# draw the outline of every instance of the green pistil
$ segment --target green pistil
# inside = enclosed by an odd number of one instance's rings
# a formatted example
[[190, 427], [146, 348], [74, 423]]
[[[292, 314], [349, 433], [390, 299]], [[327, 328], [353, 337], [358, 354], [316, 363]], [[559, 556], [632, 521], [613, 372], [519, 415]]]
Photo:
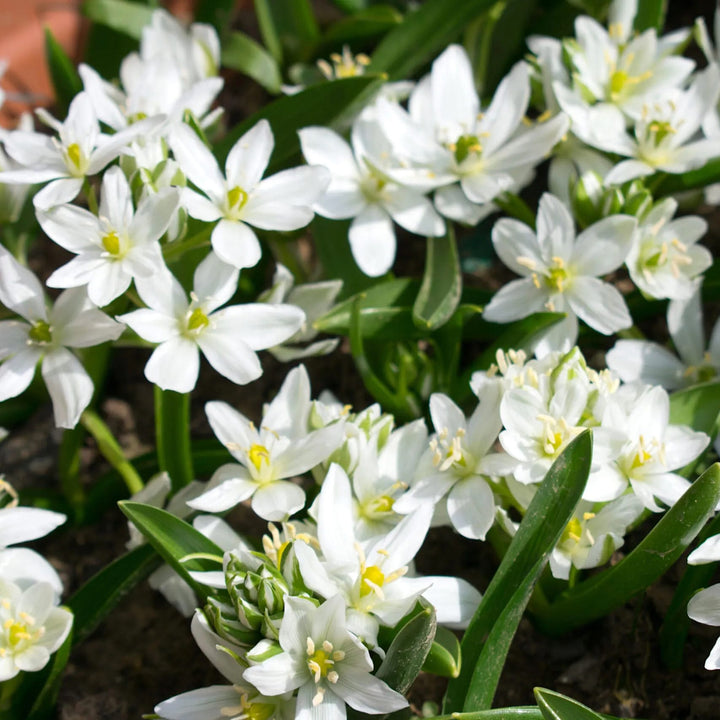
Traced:
[[71, 162], [79, 169], [82, 156], [80, 147], [78, 143], [73, 143], [67, 147], [67, 155]]
[[456, 160], [458, 164], [462, 163], [471, 153], [482, 153], [482, 146], [477, 136], [473, 135], [464, 135], [457, 140], [453, 148]]
[[563, 292], [566, 287], [568, 276], [567, 271], [561, 267], [549, 268], [549, 274], [546, 278], [546, 283], [549, 288], [558, 292]]
[[28, 334], [29, 339], [35, 343], [40, 344], [49, 344], [52, 340], [51, 329], [48, 323], [42, 320], [38, 320], [33, 325]]
[[206, 314], [200, 308], [196, 308], [191, 314], [188, 320], [187, 326], [189, 331], [200, 331], [209, 325], [209, 320]]
[[667, 136], [675, 133], [676, 131], [668, 121], [654, 121], [648, 126], [650, 131], [654, 134], [655, 143], [658, 144], [662, 142]]
[[242, 209], [247, 202], [248, 198], [248, 194], [239, 186], [236, 186], [227, 192], [227, 198], [228, 206], [231, 211], [238, 211]]
[[102, 238], [102, 244], [105, 250], [112, 255], [118, 255], [120, 251], [120, 241], [118, 236], [116, 232], [112, 231]]

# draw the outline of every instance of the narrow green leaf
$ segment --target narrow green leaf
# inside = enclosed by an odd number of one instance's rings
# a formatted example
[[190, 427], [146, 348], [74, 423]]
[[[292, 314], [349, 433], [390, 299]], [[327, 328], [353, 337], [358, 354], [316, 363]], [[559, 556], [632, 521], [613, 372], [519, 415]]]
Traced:
[[46, 27], [44, 31], [45, 35], [45, 52], [51, 79], [54, 89], [56, 102], [63, 112], [66, 112], [71, 101], [82, 89], [82, 82], [72, 62], [59, 42], [55, 38], [50, 29]]
[[340, 20], [331, 26], [321, 40], [320, 54], [324, 54], [325, 49], [336, 50], [345, 44], [349, 44], [375, 37], [389, 31], [399, 25], [403, 19], [402, 14], [394, 7], [387, 5], [375, 5], [368, 8], [359, 10], [349, 17]]
[[499, 708], [474, 712], [460, 712], [428, 718], [427, 720], [544, 720], [541, 712], [536, 706], [517, 706], [519, 707]]
[[574, 509], [582, 494], [589, 473], [592, 454], [592, 435], [588, 429], [572, 440], [552, 465], [531, 503], [461, 642], [463, 665], [459, 678], [450, 681], [444, 703], [446, 711], [457, 711], [463, 708], [484, 709], [470, 704], [475, 694], [487, 697], [488, 691], [479, 681], [471, 690], [471, 682], [486, 639], [513, 599], [518, 606], [526, 598], [521, 588], [532, 587], [543, 565], [572, 515]]
[[458, 677], [461, 669], [461, 654], [460, 643], [454, 632], [438, 624], [435, 637], [422, 667], [422, 671], [444, 677], [453, 678]]
[[416, 10], [407, 15], [404, 22], [385, 36], [374, 52], [369, 68], [371, 72], [386, 72], [391, 79], [404, 79], [411, 76], [450, 43], [456, 39], [469, 22], [489, 8], [496, 0], [427, 0]]
[[387, 650], [385, 658], [376, 673], [377, 677], [399, 693], [404, 694], [410, 687], [419, 673], [432, 644], [436, 629], [436, 618], [434, 608], [428, 603], [421, 600], [423, 606], [422, 610], [406, 623], [395, 637]]
[[424, 275], [413, 309], [413, 319], [417, 326], [423, 329], [434, 330], [445, 324], [456, 310], [462, 293], [462, 282], [456, 241], [452, 225], [448, 222], [448, 232], [444, 237], [436, 238], [428, 237]]
[[[704, 187], [708, 185], [720, 182], [720, 158], [710, 160], [700, 168], [676, 175], [668, 175], [661, 179], [659, 183], [654, 189], [653, 195], [658, 198], [663, 197], [684, 191]], [[653, 179], [658, 176], [653, 176], [645, 182], [648, 187], [653, 187]]]
[[127, 0], [85, 0], [82, 5], [82, 12], [92, 21], [106, 26], [123, 33], [137, 40], [141, 39], [143, 27], [150, 23], [153, 11], [152, 7]]
[[[19, 713], [16, 717], [23, 717], [27, 720], [49, 720], [55, 715], [55, 706], [62, 678], [62, 674], [68, 662], [73, 638], [73, 631], [71, 631], [63, 643], [40, 673], [25, 673], [17, 695], [18, 699], [26, 697], [33, 703], [28, 710], [29, 703], [19, 707]], [[22, 685], [31, 685], [32, 689], [28, 688], [26, 693]]]
[[576, 701], [559, 693], [549, 690], [541, 688], [534, 688], [534, 694], [539, 708], [542, 713], [544, 720], [602, 720], [602, 716]]
[[221, 61], [223, 66], [240, 72], [255, 80], [271, 93], [279, 93], [282, 80], [280, 69], [274, 57], [263, 47], [250, 37], [240, 31], [234, 31], [225, 38], [222, 45]]
[[199, 552], [222, 558], [224, 553], [215, 543], [196, 530], [189, 524], [162, 509], [140, 503], [122, 500], [118, 505], [123, 512], [143, 534], [161, 557], [165, 560], [204, 601], [212, 593], [211, 589], [192, 579], [188, 572], [197, 571], [217, 570], [219, 566], [206, 560], [192, 559], [182, 562], [185, 557]]
[[194, 480], [193, 459], [190, 450], [190, 393], [179, 393], [169, 390], [162, 390], [158, 385], [154, 387], [156, 443], [159, 469], [169, 473], [173, 493]]
[[345, 12], [350, 13], [356, 13], [361, 11], [368, 6], [367, 5], [368, 0], [332, 0], [336, 6]]
[[380, 87], [383, 80], [376, 75], [366, 75], [327, 82], [310, 87], [294, 95], [280, 98], [269, 104], [237, 126], [215, 146], [215, 152], [218, 158], [223, 161], [232, 147], [238, 139], [261, 119], [267, 119], [272, 127], [275, 145], [267, 173], [271, 174], [280, 170], [300, 156], [300, 146], [297, 131], [302, 128], [314, 125], [332, 125], [358, 103], [362, 103]]
[[607, 614], [647, 588], [673, 564], [702, 529], [720, 500], [720, 464], [715, 463], [693, 483], [679, 500], [660, 519], [656, 525], [633, 551], [617, 564], [578, 584], [550, 605], [537, 612], [535, 619], [537, 626], [546, 633], [561, 635]]
[[637, 10], [633, 27], [638, 34], [648, 29], [655, 29], [659, 35], [664, 28], [667, 9], [667, 0], [638, 0]]
[[[340, 297], [346, 298], [372, 286], [377, 280], [369, 277], [361, 271], [354, 259], [350, 248], [348, 236], [350, 221], [339, 221], [326, 219], [316, 215], [311, 224], [312, 234], [315, 247], [326, 277], [338, 278], [343, 281]], [[348, 328], [352, 304], [345, 306]]]
[[312, 57], [320, 32], [309, 0], [255, 0], [255, 8], [262, 38], [265, 45], [278, 62], [286, 65]]
[[141, 545], [116, 559], [97, 573], [79, 588], [68, 601], [68, 606], [74, 614], [74, 643], [78, 644], [88, 637], [112, 611], [126, 594], [139, 582], [146, 578], [160, 563], [160, 559], [151, 545]]

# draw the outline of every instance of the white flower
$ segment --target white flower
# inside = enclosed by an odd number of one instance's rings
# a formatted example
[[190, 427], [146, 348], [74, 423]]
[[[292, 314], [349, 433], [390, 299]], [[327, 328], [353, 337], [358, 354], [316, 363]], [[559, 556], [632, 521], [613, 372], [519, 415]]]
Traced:
[[139, 295], [148, 306], [120, 317], [142, 338], [158, 344], [145, 367], [146, 378], [162, 388], [187, 393], [195, 387], [199, 371], [199, 355], [201, 351], [215, 370], [237, 384], [246, 384], [262, 375], [262, 369], [255, 351], [276, 345], [295, 333], [304, 322], [304, 314], [297, 308], [288, 305], [246, 304], [217, 309], [231, 298], [237, 287], [238, 271], [218, 259], [214, 253], [210, 253], [198, 266], [194, 275], [194, 288], [189, 302], [179, 282], [167, 270], [150, 278], [138, 277], [135, 282]]
[[[22, 589], [37, 582], [45, 582], [50, 584], [57, 599], [62, 591], [62, 583], [55, 569], [38, 553], [27, 548], [8, 548], [8, 546], [26, 542], [43, 537], [65, 522], [66, 516], [62, 514], [37, 508], [16, 506], [12, 504], [0, 509], [0, 578], [15, 583]], [[7, 492], [12, 496], [16, 495], [14, 490], [0, 477], [0, 497]], [[10, 502], [16, 504], [17, 498]]]
[[555, 349], [567, 351], [575, 342], [578, 330], [577, 317], [599, 332], [609, 334], [630, 326], [632, 321], [624, 300], [616, 288], [599, 280], [598, 276], [611, 272], [622, 264], [629, 251], [637, 221], [630, 216], [618, 215], [606, 218], [590, 226], [576, 238], [572, 218], [566, 207], [555, 197], [546, 193], [541, 197], [537, 218], [537, 233], [521, 222], [507, 218], [498, 221], [493, 228], [492, 240], [497, 253], [506, 266], [527, 279], [511, 281], [496, 294], [484, 312], [485, 319], [495, 322], [510, 322], [540, 311], [565, 312], [568, 316], [548, 331], [535, 350], [541, 355]]
[[621, 184], [633, 178], [652, 174], [660, 170], [671, 174], [682, 173], [703, 165], [709, 158], [720, 155], [720, 138], [695, 138], [709, 109], [716, 104], [720, 90], [720, 71], [716, 65], [712, 65], [698, 74], [688, 90], [671, 89], [646, 104], [635, 124], [634, 137], [627, 134], [623, 113], [613, 106], [602, 104], [588, 108], [570, 91], [557, 83], [552, 86], [563, 109], [572, 118], [572, 132], [593, 147], [630, 158], [619, 163], [605, 178], [605, 184]]
[[484, 539], [495, 518], [495, 504], [490, 477], [496, 474], [494, 462], [499, 457], [491, 451], [502, 425], [499, 416], [500, 388], [490, 384], [480, 394], [480, 402], [468, 420], [461, 409], [448, 397], [437, 392], [430, 397], [430, 413], [436, 433], [430, 441], [430, 447], [420, 460], [409, 490], [396, 501], [394, 508], [397, 512], [406, 513], [418, 507], [429, 505], [432, 509], [444, 498], [449, 519], [454, 528], [463, 536], [474, 539]]
[[695, 286], [693, 280], [712, 264], [712, 254], [704, 247], [695, 244], [707, 231], [707, 222], [698, 216], [688, 216], [671, 220], [677, 209], [677, 200], [667, 198], [655, 205], [639, 226], [626, 261], [632, 280], [642, 292], [654, 298], [686, 299], [693, 293]]
[[261, 120], [237, 141], [227, 156], [224, 177], [212, 153], [189, 127], [181, 124], [170, 133], [170, 144], [176, 159], [186, 176], [204, 195], [187, 188], [183, 192], [182, 201], [191, 216], [206, 222], [219, 221], [212, 232], [211, 240], [213, 248], [221, 260], [238, 268], [252, 267], [260, 260], [261, 248], [257, 237], [250, 226], [266, 230], [293, 231], [309, 223], [313, 216], [311, 206], [323, 193], [329, 182], [329, 172], [323, 167], [299, 167], [284, 171], [262, 181], [262, 175], [267, 167], [274, 144], [271, 128], [267, 120]]
[[14, 583], [0, 579], [0, 683], [13, 678], [21, 671], [32, 672], [42, 669], [47, 663], [51, 654], [59, 648], [69, 633], [72, 622], [72, 614], [67, 610], [55, 607], [53, 603], [54, 593], [51, 585], [44, 582], [35, 583], [24, 591]]
[[[314, 356], [329, 354], [338, 346], [341, 338], [332, 338], [311, 342], [316, 337], [317, 333], [313, 326], [314, 321], [329, 311], [342, 287], [342, 280], [333, 280], [295, 285], [293, 274], [283, 265], [278, 262], [273, 280], [273, 286], [259, 297], [258, 301], [273, 304], [287, 303], [298, 307], [305, 312], [306, 320], [302, 328], [282, 344], [268, 349], [275, 358], [283, 362]], [[310, 343], [305, 346], [297, 345], [297, 343]]]
[[282, 652], [249, 668], [243, 675], [244, 679], [257, 687], [263, 695], [274, 696], [298, 689], [296, 717], [313, 720], [343, 720], [346, 716], [346, 704], [360, 712], [372, 714], [385, 714], [408, 706], [406, 699], [370, 673], [373, 667], [368, 651], [346, 628], [345, 605], [340, 596], [335, 596], [317, 607], [310, 601], [297, 597], [287, 597], [279, 637]]
[[720, 323], [715, 323], [709, 344], [706, 349], [700, 289], [700, 283], [696, 282], [693, 294], [687, 299], [670, 301], [667, 312], [667, 324], [677, 355], [658, 343], [640, 340], [620, 340], [606, 355], [607, 366], [625, 382], [640, 382], [652, 385], [660, 385], [669, 391], [715, 378], [720, 370]]
[[[716, 584], [700, 591], [692, 597], [688, 604], [687, 612], [689, 617], [696, 621], [713, 626], [720, 626], [720, 584]], [[720, 639], [717, 640], [706, 660], [704, 665], [707, 670], [715, 670], [720, 669]]]
[[122, 148], [138, 135], [149, 132], [157, 126], [161, 120], [148, 118], [112, 136], [102, 134], [88, 95], [84, 92], [78, 94], [71, 102], [66, 119], [62, 124], [42, 109], [37, 111], [39, 117], [59, 135], [52, 138], [47, 135], [33, 132], [17, 131], [8, 134], [5, 139], [5, 150], [23, 168], [0, 173], [0, 182], [30, 184], [51, 181], [46, 187], [35, 195], [33, 201], [36, 209], [42, 210], [71, 201], [78, 195], [87, 176], [95, 175], [120, 154]]
[[33, 378], [38, 361], [42, 360], [42, 374], [51, 397], [57, 426], [70, 428], [76, 425], [81, 414], [92, 398], [93, 383], [80, 362], [67, 348], [91, 347], [118, 338], [124, 327], [100, 311], [90, 302], [84, 289], [67, 290], [58, 297], [53, 307], [47, 309], [42, 286], [34, 274], [19, 264], [9, 252], [0, 246], [0, 301], [9, 308], [25, 318], [26, 322], [12, 320], [0, 322], [0, 401], [19, 395], [28, 387]]
[[303, 367], [289, 373], [278, 395], [266, 411], [259, 429], [241, 414], [223, 402], [210, 402], [205, 407], [212, 430], [240, 464], [227, 464], [220, 467], [211, 478], [208, 491], [188, 503], [193, 508], [209, 512], [222, 512], [251, 497], [253, 511], [262, 518], [273, 521], [284, 520], [304, 506], [305, 494], [302, 488], [289, 480], [308, 471], [325, 460], [344, 440], [344, 429], [341, 422], [313, 432], [298, 434], [297, 423], [293, 431], [288, 429], [289, 409], [307, 377]]
[[46, 284], [51, 287], [74, 287], [87, 285], [88, 296], [98, 307], [103, 307], [126, 291], [134, 277], [151, 277], [161, 271], [164, 265], [158, 240], [165, 232], [178, 206], [179, 195], [176, 189], [167, 189], [142, 201], [135, 212], [133, 208], [131, 190], [120, 168], [112, 167], [103, 176], [101, 203], [97, 217], [85, 209], [72, 205], [62, 205], [37, 213], [38, 220], [48, 237], [78, 256], [51, 274]]
[[655, 497], [670, 507], [674, 504], [691, 484], [686, 479], [673, 471], [681, 468], [697, 458], [710, 442], [706, 433], [693, 431], [690, 427], [669, 424], [669, 399], [666, 391], [659, 387], [641, 386], [626, 386], [608, 399], [602, 419], [602, 426], [624, 433], [627, 439], [614, 465], [606, 464], [602, 472], [598, 472], [598, 483], [603, 483], [610, 497], [621, 495], [629, 484], [636, 495], [647, 509], [653, 512], [661, 512], [662, 508], [655, 502]]
[[[395, 152], [411, 164], [407, 171], [395, 172], [394, 176], [399, 180], [439, 187], [435, 194], [436, 207], [446, 216], [475, 223], [483, 212], [477, 205], [490, 203], [498, 194], [517, 186], [520, 177], [549, 154], [554, 144], [560, 140], [568, 128], [568, 119], [563, 113], [523, 131], [522, 123], [530, 98], [528, 66], [518, 62], [498, 86], [490, 106], [482, 113], [468, 56], [461, 46], [451, 45], [433, 63], [431, 74], [420, 81], [410, 97], [408, 114], [398, 105], [380, 99], [378, 103], [378, 118]], [[421, 168], [425, 176], [417, 174]]]
[[353, 218], [349, 232], [349, 241], [353, 256], [361, 270], [369, 276], [380, 276], [390, 269], [395, 260], [396, 242], [393, 220], [411, 233], [426, 236], [442, 236], [446, 225], [422, 191], [396, 183], [384, 168], [391, 164], [392, 146], [382, 133], [377, 122], [361, 116], [353, 124], [351, 138], [352, 146], [332, 130], [321, 127], [310, 127], [299, 131], [303, 153], [308, 163], [325, 166], [333, 176], [325, 194], [315, 203], [314, 208], [319, 215], [334, 219]]

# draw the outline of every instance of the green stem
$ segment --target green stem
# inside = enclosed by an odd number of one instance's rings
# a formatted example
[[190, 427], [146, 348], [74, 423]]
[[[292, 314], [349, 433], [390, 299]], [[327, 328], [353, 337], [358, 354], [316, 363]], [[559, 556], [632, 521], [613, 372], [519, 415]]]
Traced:
[[82, 425], [95, 440], [101, 453], [118, 472], [124, 481], [131, 495], [135, 494], [144, 488], [144, 483], [132, 464], [125, 456], [122, 449], [110, 430], [104, 422], [95, 411], [88, 409], [82, 413], [80, 420]]
[[530, 228], [535, 229], [535, 215], [529, 206], [518, 196], [512, 193], [506, 192], [493, 199], [493, 203], [511, 217], [519, 220], [529, 226]]
[[154, 386], [156, 441], [159, 469], [169, 474], [173, 494], [194, 480], [193, 462], [190, 446], [190, 393], [179, 393]]
[[89, 210], [95, 215], [98, 215], [98, 205], [94, 189], [86, 177], [82, 188], [87, 201]]
[[166, 262], [174, 261], [189, 251], [195, 249], [202, 247], [210, 243], [210, 236], [214, 227], [214, 225], [202, 230], [189, 238], [181, 241], [177, 241], [164, 246], [163, 251], [163, 256]]
[[85, 499], [85, 492], [79, 477], [80, 465], [80, 456], [79, 452], [84, 438], [84, 429], [79, 425], [74, 428], [63, 432], [58, 459], [58, 473], [63, 494], [75, 513], [77, 522], [80, 520]]

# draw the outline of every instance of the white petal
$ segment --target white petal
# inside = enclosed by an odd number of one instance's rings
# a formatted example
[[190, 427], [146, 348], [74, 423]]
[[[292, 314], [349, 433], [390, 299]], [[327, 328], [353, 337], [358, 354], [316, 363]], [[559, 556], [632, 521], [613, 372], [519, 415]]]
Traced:
[[537, 288], [531, 279], [524, 279], [512, 281], [503, 287], [493, 297], [490, 303], [484, 309], [483, 316], [487, 321], [502, 323], [510, 322], [544, 310], [548, 297], [548, 292], [541, 288]]
[[447, 504], [448, 514], [453, 525], [460, 534], [467, 538], [484, 540], [487, 533], [493, 524], [495, 515], [495, 505], [492, 491], [486, 481], [480, 476], [466, 478], [455, 484], [448, 497]]
[[637, 224], [636, 219], [629, 216], [616, 215], [596, 222], [577, 237], [572, 253], [572, 259], [577, 272], [582, 275], [601, 276], [616, 270], [625, 260], [630, 249]]
[[302, 509], [305, 503], [305, 494], [301, 487], [291, 482], [279, 481], [263, 485], [254, 493], [252, 501], [252, 509], [260, 517], [266, 520], [278, 522], [286, 520], [289, 516]]
[[57, 348], [45, 355], [42, 364], [42, 374], [53, 403], [55, 423], [57, 427], [71, 428], [75, 427], [81, 414], [91, 401], [94, 389], [92, 381], [78, 359], [65, 348]]
[[0, 547], [28, 541], [43, 537], [66, 521], [65, 515], [47, 510], [27, 507], [7, 507], [0, 510]]
[[37, 363], [41, 356], [41, 352], [34, 347], [21, 352], [6, 360], [0, 366], [0, 402], [21, 394], [30, 384], [34, 376]]
[[225, 199], [225, 181], [221, 173], [216, 160], [210, 151], [201, 141], [192, 129], [185, 125], [175, 125], [169, 139], [174, 156], [182, 170], [193, 183], [215, 201], [221, 201]]
[[145, 375], [147, 379], [165, 390], [171, 390], [182, 393], [191, 391], [195, 386], [199, 372], [199, 353], [197, 345], [191, 341], [181, 337], [177, 336], [168, 339], [155, 349], [145, 367]]
[[599, 332], [607, 335], [632, 325], [632, 319], [622, 296], [616, 288], [595, 278], [585, 276], [577, 278], [568, 294], [568, 302], [573, 310], [581, 320]]
[[120, 316], [117, 318], [127, 325], [142, 338], [150, 342], [157, 343], [161, 343], [178, 334], [178, 327], [176, 318], [168, 316], [151, 309], [146, 308], [142, 308]]
[[337, 133], [327, 128], [321, 127], [307, 127], [298, 132], [303, 154], [308, 164], [325, 166], [333, 175], [354, 180], [358, 177], [358, 169], [350, 145]]
[[262, 373], [262, 368], [256, 353], [247, 346], [243, 340], [243, 334], [240, 328], [232, 335], [226, 332], [214, 332], [209, 328], [197, 338], [197, 343], [210, 364], [216, 371], [236, 384], [244, 385], [258, 378]]
[[467, 627], [483, 596], [469, 583], [461, 578], [438, 576], [425, 576], [417, 579], [426, 582], [432, 582], [431, 586], [423, 592], [423, 597], [434, 605], [436, 611], [438, 623], [454, 628], [463, 629]]
[[243, 305], [227, 307], [213, 314], [212, 318], [215, 323], [217, 331], [230, 332], [240, 332], [246, 345], [256, 351], [280, 344], [296, 333], [302, 326], [306, 316], [301, 309], [295, 306], [285, 304], [269, 305], [265, 303], [248, 303]]
[[399, 187], [391, 191], [384, 205], [394, 221], [413, 234], [437, 237], [443, 235], [445, 231], [445, 223], [435, 210], [427, 198], [410, 189]]
[[370, 277], [378, 277], [388, 271], [394, 263], [396, 250], [396, 240], [390, 217], [383, 209], [374, 204], [365, 208], [353, 221], [350, 227], [349, 234], [350, 247], [354, 258], [361, 270]]
[[255, 482], [244, 478], [235, 478], [226, 480], [211, 490], [187, 502], [188, 506], [206, 512], [217, 513], [226, 511], [247, 499], [255, 492], [258, 486]]
[[239, 187], [248, 193], [259, 183], [268, 164], [274, 145], [274, 139], [270, 125], [267, 120], [262, 119], [239, 139], [228, 153], [225, 166], [228, 187]]
[[692, 597], [688, 604], [687, 612], [689, 617], [695, 621], [714, 626], [720, 626], [720, 584], [716, 584], [702, 590]]
[[262, 252], [259, 241], [253, 230], [244, 222], [222, 219], [214, 229], [211, 236], [213, 250], [222, 261], [238, 268], [245, 268], [254, 267], [260, 259]]

